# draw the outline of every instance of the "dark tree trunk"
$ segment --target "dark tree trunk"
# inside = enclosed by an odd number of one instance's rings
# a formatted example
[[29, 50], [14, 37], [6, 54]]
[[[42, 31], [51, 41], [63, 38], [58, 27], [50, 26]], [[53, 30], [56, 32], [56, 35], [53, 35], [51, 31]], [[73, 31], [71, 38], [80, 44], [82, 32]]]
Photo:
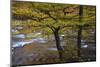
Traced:
[[[81, 45], [82, 33], [82, 26], [83, 25], [78, 25], [78, 32], [77, 41], [78, 53], [78, 57], [80, 57], [81, 53], [80, 55]], [[80, 5], [79, 8], [79, 20], [80, 24], [82, 23], [83, 13], [83, 5]]]
[[96, 46], [96, 29], [95, 27], [94, 36], [95, 44]]
[[60, 43], [60, 39], [59, 35], [58, 30], [55, 30], [54, 33], [56, 43], [57, 49], [59, 53], [59, 57], [62, 61], [63, 57], [63, 50]]
[[79, 58], [81, 54], [80, 49], [81, 51], [81, 45], [82, 33], [82, 26], [77, 27], [79, 28], [78, 31], [77, 42], [78, 52], [78, 56]]

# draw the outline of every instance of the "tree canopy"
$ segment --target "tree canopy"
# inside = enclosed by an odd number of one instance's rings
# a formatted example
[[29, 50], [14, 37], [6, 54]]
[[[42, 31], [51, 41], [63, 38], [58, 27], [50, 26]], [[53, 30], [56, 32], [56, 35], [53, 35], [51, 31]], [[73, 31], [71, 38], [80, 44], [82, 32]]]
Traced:
[[[19, 26], [17, 25], [25, 27], [24, 30], [26, 27], [26, 30], [31, 27], [33, 28], [30, 30], [36, 29], [32, 27], [45, 28], [49, 27], [50, 29], [57, 28], [64, 29], [62, 28], [69, 27], [77, 25], [83, 25], [87, 24], [90, 25], [95, 24], [95, 6], [87, 6], [89, 5], [83, 6], [83, 13], [84, 11], [82, 22], [79, 22], [79, 6], [81, 5], [64, 4], [48, 3], [40, 3], [34, 2], [36, 3], [26, 2], [15, 2], [11, 5], [13, 5], [12, 10], [12, 16], [13, 20], [12, 25], [15, 26]], [[20, 23], [17, 23], [18, 22]]]

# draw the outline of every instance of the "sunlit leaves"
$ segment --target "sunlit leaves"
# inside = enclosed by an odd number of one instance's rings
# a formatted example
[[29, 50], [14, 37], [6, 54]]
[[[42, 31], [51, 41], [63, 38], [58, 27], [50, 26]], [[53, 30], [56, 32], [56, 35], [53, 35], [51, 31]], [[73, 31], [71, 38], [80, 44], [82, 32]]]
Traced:
[[[56, 28], [60, 27], [63, 33], [64, 30], [70, 30], [70, 27], [75, 27], [77, 30], [77, 26], [75, 25], [81, 25], [83, 26], [87, 24], [89, 25], [92, 24], [90, 25], [95, 25], [95, 12], [96, 14], [95, 8], [96, 10], [95, 6], [83, 6], [83, 17], [81, 23], [79, 20], [79, 5], [63, 4], [44, 3], [40, 3], [34, 2], [36, 3], [28, 2], [14, 2], [13, 5], [12, 9], [12, 13], [13, 17], [12, 15], [13, 20], [12, 23], [12, 27], [15, 28], [18, 26], [20, 26], [24, 28], [19, 30], [21, 31], [19, 32], [23, 32], [27, 33], [25, 32], [29, 33], [37, 30], [41, 30], [43, 29], [45, 31], [50, 32], [48, 33], [52, 32], [50, 28], [53, 27], [51, 28]], [[65, 29], [62, 29], [63, 28]]]

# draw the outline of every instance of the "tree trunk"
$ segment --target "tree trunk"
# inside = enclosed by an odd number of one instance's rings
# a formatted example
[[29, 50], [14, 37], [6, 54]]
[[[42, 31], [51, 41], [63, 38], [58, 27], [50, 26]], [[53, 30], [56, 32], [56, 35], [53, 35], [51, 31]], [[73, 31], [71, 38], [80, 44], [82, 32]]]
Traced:
[[[83, 25], [78, 25], [78, 31], [77, 42], [78, 52], [78, 56], [79, 58], [81, 54], [80, 53], [81, 45], [82, 33], [82, 26]], [[80, 5], [79, 8], [79, 20], [80, 24], [82, 23], [83, 13], [83, 5]]]
[[82, 33], [82, 26], [79, 26], [78, 34], [77, 38], [77, 42], [78, 52], [78, 56], [79, 58], [81, 54], [80, 49], [81, 51], [81, 45]]
[[55, 30], [54, 33], [56, 43], [57, 49], [59, 53], [59, 57], [62, 61], [63, 57], [63, 50], [60, 44], [60, 38], [58, 32], [58, 30]]
[[[96, 45], [96, 29], [95, 27], [94, 35], [95, 45]], [[95, 46], [95, 47], [96, 47], [97, 46]]]

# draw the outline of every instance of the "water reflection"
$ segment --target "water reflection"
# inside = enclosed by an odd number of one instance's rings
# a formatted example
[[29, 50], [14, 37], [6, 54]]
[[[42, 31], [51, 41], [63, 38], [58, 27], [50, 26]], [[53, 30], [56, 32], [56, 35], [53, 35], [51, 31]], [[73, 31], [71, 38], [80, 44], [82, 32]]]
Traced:
[[43, 38], [37, 38], [32, 40], [35, 42], [40, 43], [47, 43], [47, 39]]
[[18, 30], [12, 29], [11, 32], [16, 33], [18, 32]]
[[[12, 42], [13, 46], [11, 47], [21, 47], [27, 44], [36, 43], [47, 43], [47, 40], [43, 38], [35, 38], [37, 39], [25, 40], [17, 41], [13, 42], [15, 41]], [[23, 35], [20, 36], [23, 37]], [[19, 37], [19, 36], [18, 35], [18, 37]]]
[[47, 48], [47, 50], [57, 51], [57, 48]]
[[85, 45], [80, 46], [83, 48], [87, 48], [89, 46], [87, 44]]
[[26, 42], [22, 41], [24, 42], [13, 42], [13, 46], [11, 47], [22, 47], [26, 44], [30, 44], [31, 42], [32, 41]]
[[19, 35], [15, 35], [14, 37], [19, 38], [25, 38], [25, 34], [17, 34]]
[[81, 40], [82, 44], [81, 42], [81, 48], [88, 48], [88, 45], [85, 40]]
[[[38, 43], [38, 44], [42, 44], [43, 45], [42, 43], [46, 44], [47, 43], [50, 41], [47, 38], [44, 38], [40, 36], [43, 34], [41, 32], [34, 32], [34, 33], [31, 33], [26, 35], [25, 34], [18, 34], [13, 36], [13, 38], [15, 38], [15, 40], [12, 41], [12, 43], [13, 44], [12, 47], [23, 47], [24, 45], [26, 45], [26, 44], [31, 44], [31, 43]], [[81, 43], [81, 48], [88, 48], [89, 46], [88, 46], [88, 43], [86, 42], [86, 40], [81, 40], [82, 43]], [[65, 46], [66, 45], [66, 42], [64, 41], [63, 37], [66, 36], [63, 34], [60, 36], [60, 39], [61, 39], [61, 46]], [[57, 49], [56, 48], [48, 48], [48, 50], [53, 50], [53, 51], [57, 51]], [[12, 29], [12, 32], [16, 32], [17, 30]], [[53, 40], [54, 39], [55, 40], [55, 38], [54, 37], [51, 38]], [[26, 40], [26, 38], [30, 38], [30, 39], [28, 39]], [[77, 41], [77, 39], [74, 40]], [[32, 38], [30, 38], [31, 36]], [[21, 27], [20, 27], [21, 30]], [[53, 38], [53, 39], [52, 38]], [[73, 39], [72, 40], [73, 40]]]

